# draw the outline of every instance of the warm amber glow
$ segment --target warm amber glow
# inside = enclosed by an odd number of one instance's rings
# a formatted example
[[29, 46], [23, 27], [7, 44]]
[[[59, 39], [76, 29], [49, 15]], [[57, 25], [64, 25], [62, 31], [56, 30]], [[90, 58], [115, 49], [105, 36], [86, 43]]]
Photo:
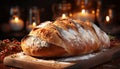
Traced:
[[82, 9], [81, 13], [84, 14], [86, 13], [85, 9]]
[[111, 9], [108, 10], [109, 17], [113, 17], [113, 10]]
[[89, 26], [91, 24], [88, 22], [85, 23]]
[[72, 17], [72, 13], [70, 13], [69, 16]]
[[27, 30], [29, 31], [36, 27], [37, 26], [36, 22], [33, 22], [33, 23], [27, 26]]
[[36, 22], [33, 22], [32, 26], [33, 25], [34, 28], [36, 26]]
[[106, 16], [106, 21], [109, 22], [110, 21], [110, 17], [108, 16]]
[[15, 21], [18, 22], [19, 20], [19, 18], [17, 17], [15, 17]]
[[92, 14], [95, 14], [95, 12], [96, 11], [92, 10]]
[[66, 19], [66, 15], [64, 14], [62, 14], [62, 19]]
[[16, 31], [20, 30], [24, 27], [24, 23], [23, 20], [18, 17], [13, 18], [15, 19], [10, 19], [10, 24], [12, 29]]
[[97, 9], [96, 11], [96, 15], [98, 18], [100, 11], [100, 9]]

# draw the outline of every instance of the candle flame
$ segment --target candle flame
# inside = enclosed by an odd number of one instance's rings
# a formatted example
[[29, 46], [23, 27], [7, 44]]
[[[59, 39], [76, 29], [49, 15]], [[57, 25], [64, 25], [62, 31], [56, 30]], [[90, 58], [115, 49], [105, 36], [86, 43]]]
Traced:
[[66, 15], [64, 14], [62, 14], [62, 19], [66, 19]]
[[33, 22], [32, 26], [33, 24], [33, 27], [36, 27], [36, 22]]
[[18, 22], [19, 18], [17, 17], [15, 17], [15, 21]]
[[106, 16], [106, 21], [109, 22], [110, 21], [110, 17], [108, 16]]
[[82, 9], [81, 13], [84, 14], [86, 13], [85, 9]]
[[92, 10], [92, 14], [95, 14], [95, 12], [96, 11]]

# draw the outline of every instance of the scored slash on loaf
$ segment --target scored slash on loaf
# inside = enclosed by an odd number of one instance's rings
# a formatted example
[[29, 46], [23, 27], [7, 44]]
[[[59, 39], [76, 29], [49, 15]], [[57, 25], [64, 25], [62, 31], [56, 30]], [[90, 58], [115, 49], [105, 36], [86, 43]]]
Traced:
[[110, 40], [107, 34], [98, 27], [93, 23], [89, 22], [82, 22], [82, 21], [69, 18], [65, 19], [57, 19], [57, 20], [53, 22], [47, 21], [41, 24], [32, 30], [27, 36], [23, 38], [21, 42], [21, 46], [24, 52], [29, 55], [33, 56], [42, 57], [56, 57], [71, 56], [85, 54], [93, 52], [104, 48], [108, 48], [110, 45]]

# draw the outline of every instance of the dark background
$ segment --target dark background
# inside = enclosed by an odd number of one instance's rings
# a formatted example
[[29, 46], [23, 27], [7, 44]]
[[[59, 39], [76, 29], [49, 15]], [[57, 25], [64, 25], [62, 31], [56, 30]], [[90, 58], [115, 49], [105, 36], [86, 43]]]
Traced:
[[[3, 24], [8, 24], [8, 23], [10, 16], [10, 8], [13, 7], [18, 6], [20, 9], [21, 14], [22, 18], [24, 21], [25, 23], [28, 17], [29, 9], [30, 8], [34, 6], [38, 7], [40, 10], [40, 21], [42, 22], [50, 20], [52, 20], [53, 13], [52, 12], [52, 5], [55, 3], [61, 3], [62, 0], [0, 0], [0, 39], [4, 39], [8, 38], [12, 39], [10, 38], [16, 38], [20, 40], [24, 36], [29, 33], [27, 32], [23, 29], [22, 31], [14, 32], [16, 31], [12, 31], [6, 30], [8, 29], [4, 27]], [[100, 0], [102, 3], [102, 8], [105, 8], [107, 6], [113, 5], [117, 6], [115, 8], [116, 11], [117, 9], [117, 15], [116, 17], [120, 18], [119, 14], [120, 15], [119, 11], [120, 13], [120, 6], [119, 8], [120, 2], [120, 0]], [[76, 6], [75, 5], [75, 0], [67, 0], [68, 3], [69, 1], [72, 5], [72, 11], [74, 10]], [[120, 26], [120, 22], [119, 24], [120, 20], [118, 23]], [[100, 1], [98, 0], [93, 0], [96, 1]], [[96, 4], [95, 9], [97, 6]]]
[[[40, 10], [41, 15], [40, 16], [41, 20], [40, 18], [41, 22], [48, 20], [51, 20], [52, 18], [52, 14], [53, 16], [51, 8], [52, 4], [57, 3], [59, 3], [63, 0], [1, 0], [0, 3], [0, 22], [8, 21], [10, 14], [9, 15], [10, 9], [10, 8], [16, 6], [20, 7], [21, 12], [24, 20], [25, 18], [26, 20], [27, 15], [28, 17], [28, 12], [29, 8], [33, 7], [34, 6], [38, 7]], [[75, 1], [73, 0], [69, 0], [66, 2], [70, 2], [72, 3]]]
[[[52, 4], [57, 3], [59, 3], [63, 0], [0, 0], [0, 23], [7, 22], [8, 22], [10, 14], [10, 8], [13, 7], [17, 6], [20, 7], [20, 8], [22, 15], [21, 15], [25, 21], [28, 16], [28, 12], [29, 8], [33, 7], [34, 6], [38, 7], [40, 10], [40, 14], [41, 12], [40, 18], [41, 22], [48, 20], [52, 20], [52, 18], [53, 14], [51, 9], [52, 5]], [[113, 4], [119, 7], [117, 7], [119, 11], [120, 8], [119, 6], [120, 4], [120, 0], [101, 0], [102, 2], [103, 7], [107, 6], [105, 5], [111, 5]], [[65, 0], [68, 2], [72, 3], [72, 8], [74, 11], [75, 6], [74, 3], [75, 5], [75, 0]], [[92, 0], [95, 1], [100, 1], [98, 0]]]
[[[56, 3], [60, 3], [63, 1], [61, 0], [0, 0], [0, 39], [8, 39], [6, 38], [10, 39], [15, 38], [19, 40], [21, 40], [21, 38], [24, 38], [22, 37], [26, 35], [30, 32], [25, 31], [25, 29], [24, 29], [21, 31], [13, 31], [9, 30], [8, 26], [10, 17], [10, 9], [13, 7], [18, 6], [20, 9], [21, 17], [24, 21], [25, 24], [27, 19], [28, 19], [29, 15], [29, 9], [32, 7], [36, 6], [40, 11], [40, 22], [49, 21], [47, 20], [52, 20], [53, 13], [52, 12], [52, 5]], [[74, 4], [74, 0], [68, 0], [66, 1]]]

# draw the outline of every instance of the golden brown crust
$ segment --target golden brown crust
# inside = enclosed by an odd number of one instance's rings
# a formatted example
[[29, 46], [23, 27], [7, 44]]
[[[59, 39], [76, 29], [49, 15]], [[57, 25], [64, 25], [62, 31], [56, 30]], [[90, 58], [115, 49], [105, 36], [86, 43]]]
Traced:
[[64, 43], [62, 39], [61, 39], [58, 31], [57, 31], [55, 26], [53, 25], [48, 25], [48, 27], [37, 29], [39, 30], [32, 31], [28, 34], [31, 35], [36, 36], [42, 39], [43, 40], [48, 42], [59, 46], [64, 45]]
[[26, 43], [25, 45], [23, 41], [21, 44], [21, 46], [22, 48], [25, 53], [32, 56], [41, 57], [58, 57], [67, 56], [67, 54], [65, 50], [61, 47], [53, 45], [52, 45], [49, 47], [43, 47], [42, 49], [33, 47], [26, 47]]
[[21, 42], [21, 47], [24, 52], [29, 55], [33, 56], [46, 57], [58, 57], [67, 55], [67, 52], [61, 47], [54, 45], [50, 43], [47, 43], [47, 46], [41, 46], [43, 47], [35, 46], [33, 45], [35, 44], [27, 44], [28, 41], [26, 40], [30, 40], [28, 39], [34, 37], [32, 36], [26, 36], [25, 38], [24, 36], [24, 40], [23, 38]]
[[[29, 55], [33, 56], [44, 57], [58, 57], [67, 55], [68, 56], [78, 55], [83, 54], [90, 53], [94, 51], [98, 50], [102, 48], [108, 48], [110, 43], [109, 37], [108, 37], [106, 33], [99, 29], [96, 25], [89, 22], [83, 22], [79, 20], [67, 19], [59, 19], [54, 22], [53, 23], [49, 22], [42, 24], [36, 28], [32, 30], [29, 34], [30, 37], [23, 38], [23, 40], [21, 42], [21, 46], [24, 52]], [[107, 41], [104, 41], [105, 40]]]

